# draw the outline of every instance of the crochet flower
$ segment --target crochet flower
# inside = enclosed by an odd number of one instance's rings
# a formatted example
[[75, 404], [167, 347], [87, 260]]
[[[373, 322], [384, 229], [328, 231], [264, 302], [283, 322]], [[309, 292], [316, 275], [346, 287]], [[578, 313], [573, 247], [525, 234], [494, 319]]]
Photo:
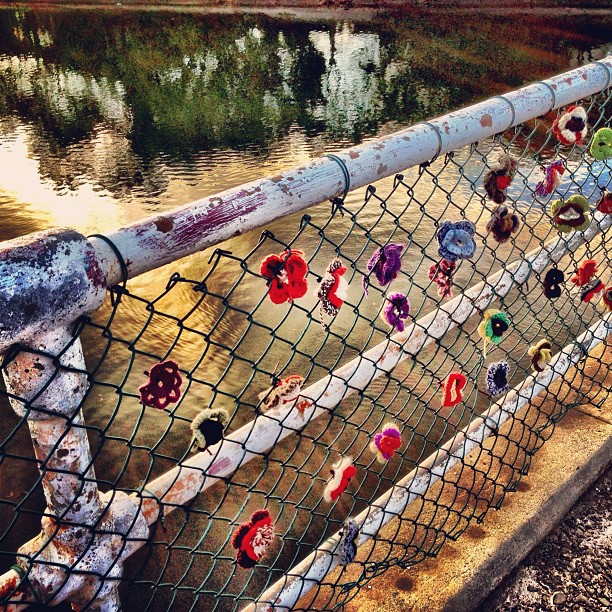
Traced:
[[487, 370], [487, 387], [488, 393], [492, 396], [496, 396], [506, 392], [509, 388], [508, 376], [509, 370], [508, 362], [502, 361], [500, 362], [495, 362], [491, 363]]
[[473, 223], [466, 220], [453, 223], [449, 220], [445, 220], [438, 230], [437, 237], [439, 245], [438, 252], [442, 258], [451, 261], [473, 257], [476, 249], [476, 245], [473, 238], [475, 231], [475, 227]]
[[552, 345], [550, 341], [546, 339], [542, 339], [535, 346], [531, 346], [528, 350], [528, 354], [531, 358], [531, 364], [534, 371], [539, 372], [543, 371], [552, 358]]
[[282, 304], [304, 296], [307, 291], [307, 284], [306, 275], [308, 271], [308, 266], [303, 256], [304, 252], [297, 250], [285, 250], [281, 255], [268, 255], [262, 262], [260, 268], [260, 274], [267, 279], [269, 298], [275, 304]]
[[484, 343], [484, 355], [486, 356], [487, 343], [490, 342], [496, 345], [502, 341], [503, 335], [509, 328], [510, 324], [510, 320], [506, 313], [502, 311], [494, 309], [487, 309], [484, 314], [482, 322], [478, 325], [478, 332]]
[[269, 388], [259, 394], [259, 399], [262, 403], [261, 404], [262, 413], [278, 406], [288, 404], [294, 402], [299, 396], [304, 379], [301, 375], [291, 375], [283, 379], [279, 379], [273, 378], [273, 385]]
[[536, 194], [541, 197], [549, 195], [558, 187], [562, 180], [562, 176], [565, 172], [565, 168], [562, 160], [558, 160], [548, 165], [545, 171], [545, 179], [536, 185]]
[[[396, 278], [401, 268], [401, 255], [406, 245], [404, 244], [395, 244], [391, 243], [377, 249], [368, 262], [366, 267], [369, 272], [374, 274], [380, 286], [383, 287], [387, 285]], [[368, 295], [369, 275], [363, 277], [362, 282], [363, 289], [366, 295]]]
[[369, 446], [371, 452], [375, 454], [378, 462], [384, 463], [393, 457], [394, 453], [400, 448], [402, 443], [400, 431], [394, 424], [390, 423], [384, 425], [382, 432], [376, 433], [372, 441]]
[[573, 195], [566, 202], [562, 199], [556, 200], [552, 203], [550, 212], [553, 217], [553, 224], [560, 232], [565, 233], [570, 232], [575, 230], [580, 231], [586, 230], [590, 226], [589, 209], [589, 202], [583, 195]]
[[564, 273], [560, 270], [556, 268], [553, 268], [546, 273], [543, 284], [544, 284], [544, 293], [545, 297], [552, 299], [560, 297], [561, 293], [561, 284], [565, 281]]
[[552, 123], [552, 132], [561, 144], [568, 146], [575, 144], [581, 145], [583, 140], [586, 136], [588, 130], [587, 123], [587, 115], [584, 107], [572, 105]]
[[430, 267], [428, 275], [429, 279], [438, 285], [438, 295], [444, 298], [448, 297], [452, 297], [452, 278], [453, 274], [456, 269], [456, 262], [443, 259], [439, 262], [434, 264]]
[[606, 214], [612, 214], [612, 192], [605, 190], [598, 201], [596, 207], [599, 212]]
[[353, 561], [357, 553], [357, 544], [356, 544], [359, 534], [359, 527], [355, 521], [349, 518], [344, 522], [340, 536], [340, 541], [338, 547], [338, 552], [340, 559], [340, 565], [346, 566]]
[[348, 285], [346, 281], [343, 277], [347, 269], [337, 257], [330, 263], [320, 284], [317, 296], [321, 302], [320, 310], [322, 320], [323, 316], [323, 312], [332, 317], [337, 314], [347, 297]]
[[507, 198], [507, 189], [517, 172], [518, 162], [513, 158], [506, 154], [501, 154], [498, 159], [498, 163], [485, 173], [483, 180], [483, 186], [487, 194], [488, 198], [498, 204], [502, 204]]
[[518, 232], [520, 222], [517, 214], [513, 212], [511, 213], [505, 204], [496, 208], [492, 215], [491, 219], [487, 225], [487, 229], [492, 232], [496, 241], [502, 244], [508, 241], [512, 234]]
[[581, 302], [589, 303], [598, 293], [602, 292], [605, 288], [603, 282], [599, 279], [593, 279], [583, 287], [581, 294]]
[[612, 129], [605, 127], [599, 129], [594, 136], [590, 146], [590, 154], [596, 159], [602, 161], [608, 158], [612, 157]]
[[182, 383], [182, 378], [178, 370], [178, 366], [173, 360], [168, 360], [154, 365], [148, 374], [148, 382], [139, 387], [140, 400], [143, 405], [160, 409], [164, 409], [171, 403], [176, 403], [179, 399], [181, 394], [180, 390]]
[[342, 457], [333, 465], [330, 471], [332, 478], [328, 481], [324, 491], [323, 498], [326, 502], [331, 503], [335, 502], [346, 489], [351, 480], [356, 475], [356, 469], [353, 464], [351, 457]]
[[606, 288], [602, 296], [602, 301], [608, 311], [612, 311], [612, 286]]
[[223, 438], [223, 434], [225, 426], [229, 419], [229, 413], [224, 409], [203, 409], [196, 417], [190, 425], [193, 434], [191, 442], [191, 446], [197, 445], [199, 451], [209, 450], [209, 447], [219, 443]]
[[461, 373], [453, 372], [441, 383], [444, 391], [442, 406], [445, 407], [452, 407], [463, 401], [462, 393], [461, 392], [467, 383], [467, 378]]
[[253, 513], [249, 522], [241, 524], [239, 528], [234, 532], [232, 539], [232, 545], [237, 551], [237, 562], [239, 566], [245, 569], [253, 568], [257, 562], [263, 557], [267, 550], [274, 540], [274, 526], [268, 510], [263, 509]]
[[408, 316], [410, 311], [410, 305], [408, 299], [403, 293], [396, 292], [390, 294], [387, 296], [388, 304], [385, 305], [382, 311], [382, 315], [385, 321], [395, 330], [401, 332], [406, 328], [404, 323]]
[[581, 262], [575, 275], [570, 278], [570, 281], [578, 286], [583, 286], [587, 284], [594, 276], [598, 270], [597, 264], [595, 260], [589, 259]]

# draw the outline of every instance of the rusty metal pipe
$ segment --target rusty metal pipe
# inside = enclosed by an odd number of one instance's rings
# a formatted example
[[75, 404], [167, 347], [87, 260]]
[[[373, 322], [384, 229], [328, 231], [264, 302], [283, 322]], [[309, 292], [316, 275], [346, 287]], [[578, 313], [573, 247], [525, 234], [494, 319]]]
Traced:
[[[153, 216], [106, 234], [122, 255], [129, 279], [253, 229], [262, 227], [279, 218], [295, 213], [344, 193], [345, 189], [352, 190], [372, 183], [499, 133], [511, 127], [603, 90], [610, 84], [612, 73], [612, 55], [602, 60], [458, 110], [387, 136], [335, 153], [350, 175], [350, 185], [346, 185], [343, 169], [336, 160], [324, 156], [307, 164], [193, 202], [158, 216]], [[121, 267], [112, 248], [103, 240], [91, 238], [110, 287], [123, 280]]]

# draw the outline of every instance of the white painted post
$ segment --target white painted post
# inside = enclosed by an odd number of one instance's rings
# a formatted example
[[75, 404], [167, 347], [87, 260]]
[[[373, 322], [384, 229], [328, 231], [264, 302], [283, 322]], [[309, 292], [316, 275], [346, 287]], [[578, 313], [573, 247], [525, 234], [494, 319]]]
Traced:
[[[12, 570], [0, 580], [0, 591], [3, 597], [12, 600], [42, 601], [53, 606], [67, 599], [77, 609], [89, 605], [90, 610], [119, 610], [120, 606], [117, 589], [122, 570], [121, 556], [126, 535], [146, 539], [149, 531], [136, 503], [123, 493], [99, 494], [91, 454], [80, 406], [89, 385], [80, 339], [74, 339], [70, 325], [81, 308], [93, 309], [102, 304], [106, 294], [106, 285], [91, 245], [73, 230], [59, 230], [34, 235], [26, 239], [4, 243], [0, 249], [0, 304], [2, 315], [0, 341], [6, 348], [20, 342], [20, 350], [4, 367], [3, 373], [11, 405], [17, 414], [27, 420], [40, 470], [47, 507], [41, 522], [42, 533], [19, 549], [18, 563], [27, 577], [24, 583], [15, 582], [16, 571]], [[28, 596], [31, 590], [37, 595], [35, 600]]]

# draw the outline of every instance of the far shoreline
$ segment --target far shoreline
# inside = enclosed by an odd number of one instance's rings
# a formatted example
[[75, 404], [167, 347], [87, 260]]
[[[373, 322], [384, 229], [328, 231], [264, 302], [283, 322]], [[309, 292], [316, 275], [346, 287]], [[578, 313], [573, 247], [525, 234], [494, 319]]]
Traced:
[[311, 21], [345, 19], [368, 20], [382, 13], [465, 13], [485, 13], [491, 15], [506, 15], [555, 16], [562, 7], [564, 16], [579, 15], [595, 15], [610, 16], [612, 12], [608, 0], [595, 0], [578, 5], [570, 0], [553, 3], [549, 0], [385, 0], [171, 0], [165, 2], [151, 3], [140, 0], [33, 0], [18, 2], [0, 0], [0, 9], [12, 8], [26, 10], [100, 10], [116, 12], [127, 11], [156, 11], [203, 14], [265, 14], [271, 17]]

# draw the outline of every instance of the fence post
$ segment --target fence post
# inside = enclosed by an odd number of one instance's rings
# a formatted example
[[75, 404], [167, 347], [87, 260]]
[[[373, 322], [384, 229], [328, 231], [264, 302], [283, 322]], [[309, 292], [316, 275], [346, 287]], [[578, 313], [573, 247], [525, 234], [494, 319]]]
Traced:
[[[100, 271], [93, 247], [84, 237], [71, 230], [55, 230], [34, 235], [27, 241], [6, 242], [0, 252], [0, 350], [18, 344], [16, 354], [5, 360], [3, 374], [12, 409], [28, 422], [47, 506], [41, 522], [41, 533], [19, 549], [18, 564], [24, 572], [27, 586], [37, 600], [54, 605], [67, 599], [76, 610], [86, 605], [90, 610], [119, 610], [120, 604], [117, 590], [122, 569], [121, 559], [126, 538], [147, 538], [148, 529], [136, 503], [123, 493], [99, 494], [81, 407], [89, 382], [80, 340], [71, 330], [78, 315], [96, 308], [103, 302], [106, 292], [104, 275]], [[14, 590], [18, 600], [21, 586]]]

